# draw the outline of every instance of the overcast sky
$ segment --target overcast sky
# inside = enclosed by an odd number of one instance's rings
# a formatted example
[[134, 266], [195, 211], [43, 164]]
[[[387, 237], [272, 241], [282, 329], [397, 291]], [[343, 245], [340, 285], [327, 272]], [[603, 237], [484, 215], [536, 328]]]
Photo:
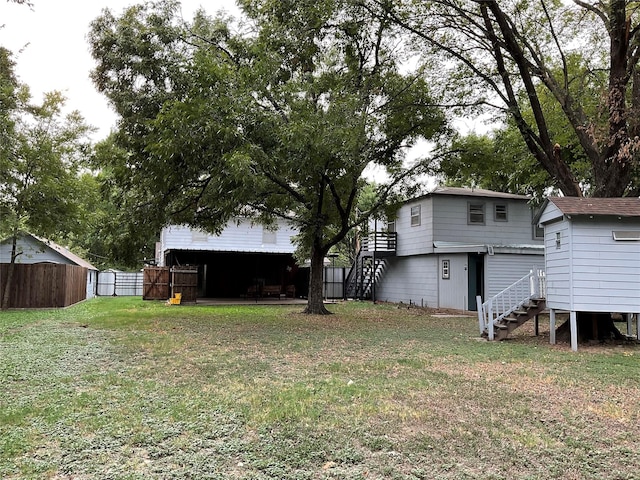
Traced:
[[[121, 13], [125, 7], [141, 2], [134, 0], [32, 0], [33, 8], [0, 0], [0, 24], [5, 26], [0, 29], [0, 44], [13, 52], [16, 63], [16, 71], [21, 81], [30, 86], [33, 98], [37, 101], [41, 100], [43, 92], [55, 90], [62, 91], [68, 99], [68, 108], [80, 111], [88, 123], [99, 129], [93, 140], [99, 140], [107, 136], [115, 121], [116, 115], [109, 107], [105, 98], [96, 91], [88, 75], [95, 63], [90, 55], [86, 38], [90, 22], [100, 14], [103, 8], [107, 7], [117, 14]], [[201, 6], [211, 15], [221, 9], [235, 15], [238, 11], [233, 0], [182, 0], [182, 11], [184, 19], [190, 19], [194, 11]]]

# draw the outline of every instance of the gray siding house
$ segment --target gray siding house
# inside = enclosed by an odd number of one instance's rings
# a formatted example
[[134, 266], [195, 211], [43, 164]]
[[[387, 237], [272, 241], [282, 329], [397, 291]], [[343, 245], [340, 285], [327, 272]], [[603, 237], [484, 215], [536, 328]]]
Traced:
[[544, 229], [546, 281], [546, 303], [551, 312], [552, 326], [551, 342], [555, 344], [555, 310], [570, 311], [571, 337], [572, 348], [577, 350], [577, 312], [583, 312], [640, 314], [640, 199], [636, 198], [548, 198], [535, 219]]
[[399, 210], [395, 221], [389, 223], [388, 229], [396, 233], [396, 255], [385, 255], [374, 286], [375, 300], [418, 304], [431, 307], [476, 310], [476, 296], [486, 297], [494, 295], [524, 276], [533, 268], [541, 268], [544, 263], [542, 237], [532, 222], [533, 216], [528, 197], [479, 189], [451, 188], [438, 188], [429, 194], [407, 201]]

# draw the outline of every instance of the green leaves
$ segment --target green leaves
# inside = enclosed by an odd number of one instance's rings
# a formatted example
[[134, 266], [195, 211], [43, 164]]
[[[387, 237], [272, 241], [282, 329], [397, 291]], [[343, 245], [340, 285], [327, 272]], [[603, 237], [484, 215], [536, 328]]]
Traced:
[[61, 92], [46, 93], [42, 104], [30, 104], [27, 89], [22, 87], [12, 75], [12, 66], [8, 59], [8, 53], [4, 50], [5, 68], [3, 78], [15, 88], [4, 103], [5, 111], [2, 116], [2, 143], [0, 161], [0, 210], [3, 220], [0, 226], [0, 237], [15, 235], [20, 228], [39, 235], [56, 237], [77, 229], [80, 222], [77, 216], [81, 198], [78, 176], [79, 169], [84, 165], [89, 148], [88, 134], [91, 130], [79, 113], [74, 111], [63, 117], [62, 110], [65, 100]]
[[210, 19], [200, 12], [192, 24], [183, 24], [176, 19], [175, 7], [170, 1], [130, 8], [118, 19], [107, 12], [92, 24], [91, 44], [98, 66], [93, 76], [99, 89], [106, 94], [122, 117], [117, 142], [131, 154], [121, 160], [115, 172], [122, 182], [137, 192], [138, 203], [159, 226], [169, 222], [184, 223], [215, 232], [220, 230], [233, 215], [251, 215], [268, 224], [276, 218], [288, 218], [300, 231], [298, 238], [301, 254], [320, 259], [360, 223], [366, 222], [366, 216], [354, 220], [354, 209], [363, 183], [360, 178], [368, 165], [379, 165], [392, 172], [391, 183], [369, 213], [380, 210], [408, 170], [403, 166], [404, 149], [421, 137], [434, 138], [441, 130], [445, 120], [431, 102], [425, 80], [400, 73], [401, 58], [388, 22], [375, 16], [358, 3], [346, 0], [279, 2], [264, 0], [241, 3], [253, 26], [252, 36], [233, 35], [227, 18]]

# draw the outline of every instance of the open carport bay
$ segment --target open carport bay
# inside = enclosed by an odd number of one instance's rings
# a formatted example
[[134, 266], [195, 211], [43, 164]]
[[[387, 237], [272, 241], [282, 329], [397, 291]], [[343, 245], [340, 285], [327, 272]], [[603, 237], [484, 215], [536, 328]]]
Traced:
[[165, 261], [167, 266], [191, 265], [198, 265], [198, 297], [217, 298], [233, 298], [256, 295], [266, 286], [281, 286], [283, 295], [287, 286], [294, 285], [296, 297], [306, 297], [308, 292], [309, 269], [305, 267], [298, 267], [292, 254], [280, 253], [222, 252], [177, 250], [172, 250], [167, 252]]

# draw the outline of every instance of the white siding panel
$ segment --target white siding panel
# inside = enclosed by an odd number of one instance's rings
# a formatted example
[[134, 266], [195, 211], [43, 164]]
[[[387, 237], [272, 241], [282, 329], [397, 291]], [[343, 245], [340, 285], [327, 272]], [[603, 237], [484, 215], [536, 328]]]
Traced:
[[525, 276], [533, 269], [540, 269], [544, 268], [544, 255], [501, 254], [485, 257], [485, 298], [490, 298], [500, 292]]
[[[243, 219], [238, 222], [231, 220], [220, 235], [216, 236], [184, 226], [170, 226], [163, 229], [161, 236], [162, 250], [189, 250], [243, 252], [278, 253], [293, 253], [295, 249], [292, 239], [298, 232], [283, 221], [279, 222], [279, 226], [275, 234], [275, 241], [264, 242], [263, 232], [267, 229], [260, 224], [252, 224], [251, 220]], [[273, 232], [268, 231], [269, 240], [273, 240]]]
[[94, 298], [96, 294], [98, 272], [94, 270], [87, 270], [87, 279], [86, 298], [89, 299]]
[[[571, 275], [569, 242], [570, 234], [569, 225], [567, 221], [548, 224], [545, 227], [545, 259], [547, 298], [547, 305], [550, 308], [561, 309], [571, 309]], [[561, 237], [561, 241], [560, 248], [556, 248], [556, 233], [560, 233]]]
[[437, 280], [438, 268], [435, 255], [422, 255], [424, 256], [400, 257], [392, 257], [387, 259], [387, 268], [384, 275], [376, 287], [376, 296], [378, 300], [398, 303], [399, 302], [409, 303], [410, 301], [417, 304], [432, 307], [437, 307]]
[[617, 292], [626, 291], [639, 292], [637, 282], [638, 278], [638, 274], [631, 274], [605, 275], [594, 275], [590, 276], [584, 276], [574, 275], [573, 285], [576, 292], [587, 291], [591, 291], [610, 290], [612, 295], [617, 295]]
[[580, 312], [589, 312], [612, 313], [632, 313], [637, 311], [637, 305], [632, 302], [616, 302], [606, 303], [608, 299], [594, 299], [587, 297], [583, 303], [580, 298], [575, 300], [575, 306], [574, 310]]
[[573, 229], [573, 248], [572, 252], [573, 274], [573, 308], [578, 311], [608, 312], [613, 311], [638, 311], [640, 307], [640, 242], [631, 241], [627, 242], [613, 240], [612, 230], [628, 228], [628, 223], [622, 224], [616, 220], [590, 219], [588, 220], [576, 220], [572, 223]]
[[[419, 200], [407, 203], [400, 208], [396, 220], [397, 244], [397, 255], [400, 256], [429, 254], [433, 252], [433, 203], [431, 197], [424, 197]], [[411, 208], [420, 204], [421, 216], [421, 221], [419, 226], [411, 226]]]
[[562, 219], [563, 215], [556, 205], [551, 202], [548, 202], [545, 209], [541, 215], [539, 219], [539, 224], [544, 224], [558, 219]]

